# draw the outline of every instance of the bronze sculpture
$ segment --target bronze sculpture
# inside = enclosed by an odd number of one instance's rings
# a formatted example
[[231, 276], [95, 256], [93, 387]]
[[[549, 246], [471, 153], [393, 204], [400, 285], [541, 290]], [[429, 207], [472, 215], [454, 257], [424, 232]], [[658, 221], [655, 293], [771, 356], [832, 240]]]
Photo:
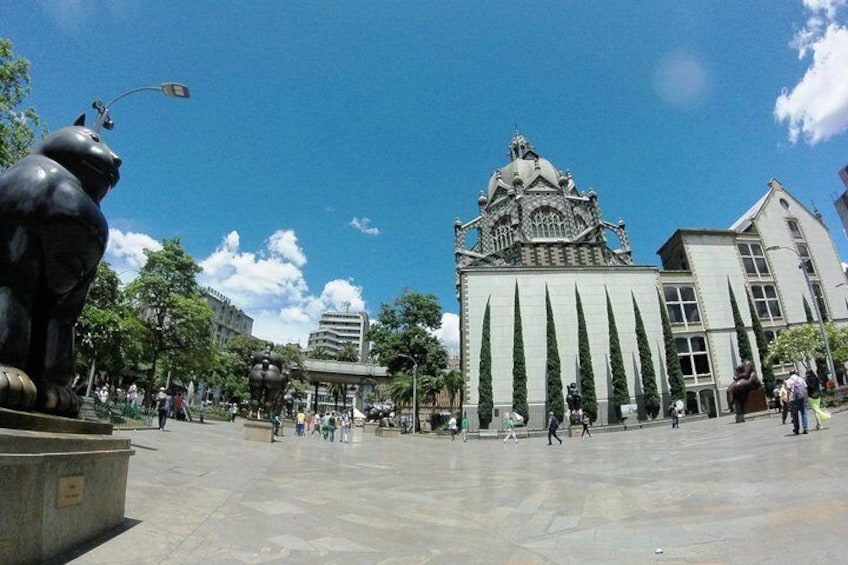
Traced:
[[576, 383], [572, 383], [568, 386], [566, 399], [569, 410], [570, 423], [574, 425], [581, 423], [582, 416], [581, 409], [582, 399], [579, 393]]
[[74, 373], [74, 327], [106, 247], [109, 228], [98, 203], [118, 181], [121, 161], [101, 140], [98, 133], [84, 126], [84, 114], [70, 127], [63, 128], [50, 135], [26, 157], [8, 169], [0, 178], [0, 407], [28, 410], [34, 406], [38, 411], [73, 417], [79, 413], [80, 399], [70, 386]]
[[733, 382], [729, 385], [726, 392], [728, 405], [730, 409], [735, 411], [737, 423], [744, 422], [744, 409], [746, 401], [751, 391], [760, 388], [762, 384], [755, 370], [754, 364], [749, 360], [744, 360], [742, 364], [738, 365], [736, 368]]
[[249, 375], [249, 388], [251, 397], [249, 413], [250, 417], [258, 419], [260, 407], [266, 417], [270, 417], [277, 402], [287, 379], [283, 371], [283, 357], [278, 353], [273, 351], [273, 343], [267, 341], [265, 351], [254, 353], [252, 361], [253, 365]]

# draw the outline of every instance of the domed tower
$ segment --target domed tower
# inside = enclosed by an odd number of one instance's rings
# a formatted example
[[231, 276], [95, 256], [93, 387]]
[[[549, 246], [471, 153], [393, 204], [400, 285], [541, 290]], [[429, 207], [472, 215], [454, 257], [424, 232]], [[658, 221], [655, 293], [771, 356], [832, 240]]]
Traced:
[[[455, 220], [455, 253], [457, 269], [473, 266], [546, 267], [632, 265], [631, 251], [623, 220], [613, 224], [602, 218], [597, 196], [594, 191], [583, 192], [579, 190], [569, 171], [563, 172], [546, 159], [540, 157], [528, 139], [517, 130], [509, 146], [509, 164], [493, 171], [486, 190], [478, 196], [479, 216], [466, 223]], [[620, 245], [615, 250], [608, 245], [607, 232], [613, 232]], [[471, 246], [467, 245], [469, 234], [476, 234], [476, 241]]]

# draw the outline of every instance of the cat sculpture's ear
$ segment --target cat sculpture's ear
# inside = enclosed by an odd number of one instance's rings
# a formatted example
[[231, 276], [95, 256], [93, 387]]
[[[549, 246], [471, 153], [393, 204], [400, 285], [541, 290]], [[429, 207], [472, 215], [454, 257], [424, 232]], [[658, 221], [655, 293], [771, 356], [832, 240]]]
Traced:
[[76, 120], [73, 124], [75, 126], [85, 126], [85, 120], [86, 116], [83, 112]]

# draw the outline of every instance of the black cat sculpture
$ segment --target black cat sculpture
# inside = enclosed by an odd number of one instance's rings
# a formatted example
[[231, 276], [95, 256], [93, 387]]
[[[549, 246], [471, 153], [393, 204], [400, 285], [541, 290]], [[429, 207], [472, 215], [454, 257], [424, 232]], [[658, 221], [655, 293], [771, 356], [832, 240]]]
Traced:
[[76, 418], [81, 401], [70, 386], [74, 371], [74, 327], [106, 247], [109, 228], [99, 206], [100, 201], [118, 181], [121, 161], [101, 140], [98, 133], [84, 126], [84, 115], [73, 124], [50, 135], [26, 157], [8, 169], [0, 178], [0, 407], [27, 410], [34, 407], [37, 411]]

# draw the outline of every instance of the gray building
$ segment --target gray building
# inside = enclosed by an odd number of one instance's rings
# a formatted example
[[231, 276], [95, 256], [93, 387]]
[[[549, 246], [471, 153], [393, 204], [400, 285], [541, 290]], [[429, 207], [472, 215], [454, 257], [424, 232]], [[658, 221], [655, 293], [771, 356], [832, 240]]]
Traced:
[[370, 343], [366, 340], [366, 335], [370, 326], [368, 314], [364, 312], [330, 311], [322, 313], [319, 323], [319, 328], [309, 334], [307, 349], [311, 351], [318, 347], [324, 348], [329, 354], [334, 356], [341, 351], [346, 343], [354, 344], [359, 352], [359, 357], [361, 361], [367, 360], [370, 350]]
[[251, 335], [254, 320], [233, 304], [230, 299], [218, 291], [208, 286], [204, 290], [204, 296], [213, 313], [212, 324], [212, 336], [214, 341], [218, 346], [222, 346], [232, 337], [238, 335]]

